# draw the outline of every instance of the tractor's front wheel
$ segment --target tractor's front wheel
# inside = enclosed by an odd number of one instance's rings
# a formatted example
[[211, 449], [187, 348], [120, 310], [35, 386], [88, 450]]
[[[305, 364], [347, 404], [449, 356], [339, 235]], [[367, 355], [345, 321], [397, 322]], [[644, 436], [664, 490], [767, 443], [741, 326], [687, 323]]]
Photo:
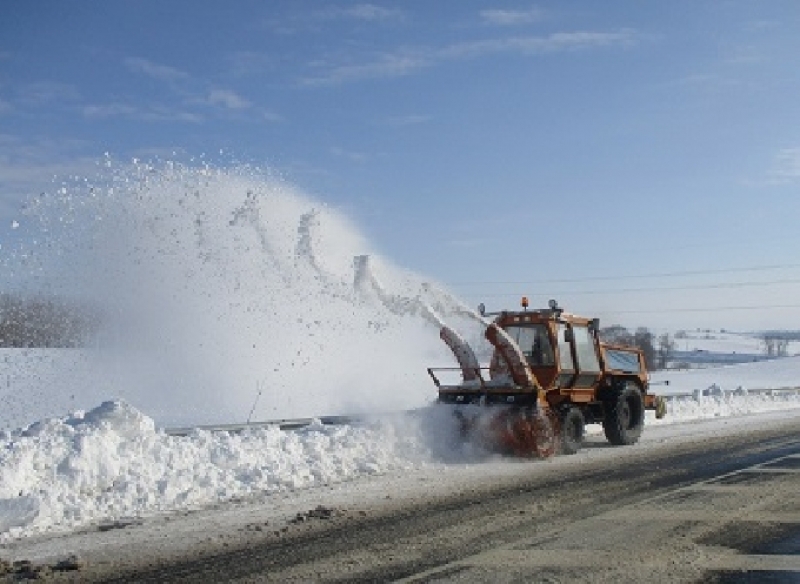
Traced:
[[644, 424], [644, 402], [642, 393], [634, 383], [628, 383], [623, 388], [618, 390], [605, 402], [603, 426], [605, 435], [610, 443], [616, 445], [628, 445], [637, 442], [642, 432]]

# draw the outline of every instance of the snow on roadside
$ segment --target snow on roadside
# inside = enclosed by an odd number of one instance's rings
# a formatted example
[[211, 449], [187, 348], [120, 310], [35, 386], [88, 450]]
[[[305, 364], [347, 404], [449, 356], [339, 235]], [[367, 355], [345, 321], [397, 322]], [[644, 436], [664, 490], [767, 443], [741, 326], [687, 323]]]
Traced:
[[422, 465], [430, 456], [414, 433], [390, 423], [378, 423], [368, 426], [327, 426], [317, 423], [297, 431], [283, 431], [276, 427], [254, 428], [241, 434], [198, 432], [186, 437], [173, 437], [155, 429], [154, 421], [124, 402], [106, 402], [87, 413], [39, 422], [21, 431], [0, 434], [0, 542], [50, 531], [64, 531], [96, 522], [201, 506], [259, 492], [275, 492], [345, 481], [359, 476], [413, 468]]
[[[445, 409], [434, 408], [421, 415], [388, 417], [363, 425], [328, 426], [317, 423], [297, 431], [284, 431], [275, 426], [250, 429], [240, 434], [197, 432], [185, 437], [170, 436], [156, 429], [153, 420], [124, 402], [106, 402], [86, 413], [45, 420], [13, 432], [0, 432], [0, 543], [49, 532], [63, 532], [89, 525], [208, 505], [258, 493], [277, 493], [349, 481], [368, 475], [407, 472], [451, 460], [466, 460], [443, 450], [444, 436], [455, 435], [452, 418]], [[765, 394], [720, 393], [670, 399], [667, 419], [646, 423], [673, 424], [699, 419], [737, 416], [800, 407], [800, 392]]]
[[799, 408], [800, 404], [800, 390], [749, 393], [744, 389], [725, 391], [715, 384], [705, 390], [695, 392], [690, 396], [672, 397], [668, 399], [667, 408], [668, 414], [663, 420], [648, 419], [646, 423], [666, 424], [686, 422], [695, 420], [724, 417], [736, 417], [745, 415]]

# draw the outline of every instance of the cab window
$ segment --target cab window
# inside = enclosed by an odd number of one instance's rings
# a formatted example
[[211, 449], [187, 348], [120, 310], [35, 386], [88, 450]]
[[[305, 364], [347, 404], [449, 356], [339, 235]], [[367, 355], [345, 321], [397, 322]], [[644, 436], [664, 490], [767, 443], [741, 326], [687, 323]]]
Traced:
[[506, 331], [517, 344], [532, 367], [551, 366], [555, 365], [555, 361], [553, 348], [546, 325], [540, 324], [528, 324], [530, 325], [512, 326], [506, 327]]
[[594, 340], [587, 326], [583, 326], [573, 325], [572, 329], [578, 365], [581, 372], [592, 373], [599, 373], [600, 367], [598, 357], [596, 352]]
[[575, 367], [574, 366], [571, 348], [571, 345], [568, 339], [568, 328], [564, 323], [559, 324], [558, 335], [559, 359], [559, 366], [562, 371], [574, 371]]

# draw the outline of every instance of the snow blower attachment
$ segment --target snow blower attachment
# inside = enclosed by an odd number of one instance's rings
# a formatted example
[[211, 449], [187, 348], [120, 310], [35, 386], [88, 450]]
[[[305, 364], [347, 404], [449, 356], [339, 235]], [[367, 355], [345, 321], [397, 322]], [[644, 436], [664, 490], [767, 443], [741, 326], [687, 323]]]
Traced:
[[[599, 321], [565, 313], [555, 301], [550, 301], [549, 309], [527, 310], [527, 298], [523, 298], [521, 311], [504, 311], [489, 315], [480, 307], [481, 317], [494, 316], [494, 321], [487, 325], [485, 336], [494, 348], [489, 367], [480, 367], [474, 351], [457, 333], [443, 324], [439, 336], [452, 350], [459, 364], [459, 368], [429, 368], [428, 372], [438, 389], [438, 402], [453, 406], [463, 435], [514, 455], [548, 457], [557, 451], [568, 454], [577, 453], [583, 442], [585, 423], [601, 423], [609, 443], [617, 445], [632, 444], [638, 440], [643, 428], [645, 409], [653, 409], [659, 419], [665, 415], [664, 398], [648, 393], [648, 378], [643, 353], [639, 349], [601, 343], [598, 336]], [[453, 384], [441, 383], [440, 376], [460, 372], [461, 381]]]

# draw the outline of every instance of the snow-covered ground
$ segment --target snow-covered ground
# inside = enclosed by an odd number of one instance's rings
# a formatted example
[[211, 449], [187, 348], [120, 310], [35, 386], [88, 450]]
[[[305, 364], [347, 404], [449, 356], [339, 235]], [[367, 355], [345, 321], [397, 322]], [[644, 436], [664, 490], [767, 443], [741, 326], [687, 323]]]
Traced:
[[676, 351], [700, 351], [716, 353], [729, 353], [762, 354], [764, 350], [763, 342], [757, 333], [709, 331], [663, 331], [669, 333], [673, 338]]
[[[664, 395], [679, 393], [690, 393], [716, 386], [725, 391], [733, 391], [741, 388], [746, 390], [783, 388], [800, 386], [800, 356], [758, 362], [692, 370], [670, 371], [658, 371], [651, 374], [654, 392]], [[668, 381], [669, 385], [658, 385]]]
[[[674, 349], [671, 355], [672, 366], [694, 368], [724, 365], [726, 364], [754, 362], [768, 359], [766, 349], [763, 332], [740, 332], [700, 330], [693, 331], [659, 331], [659, 334], [668, 333], [674, 342]], [[799, 345], [797, 341], [786, 340], [785, 355], [798, 355]]]

